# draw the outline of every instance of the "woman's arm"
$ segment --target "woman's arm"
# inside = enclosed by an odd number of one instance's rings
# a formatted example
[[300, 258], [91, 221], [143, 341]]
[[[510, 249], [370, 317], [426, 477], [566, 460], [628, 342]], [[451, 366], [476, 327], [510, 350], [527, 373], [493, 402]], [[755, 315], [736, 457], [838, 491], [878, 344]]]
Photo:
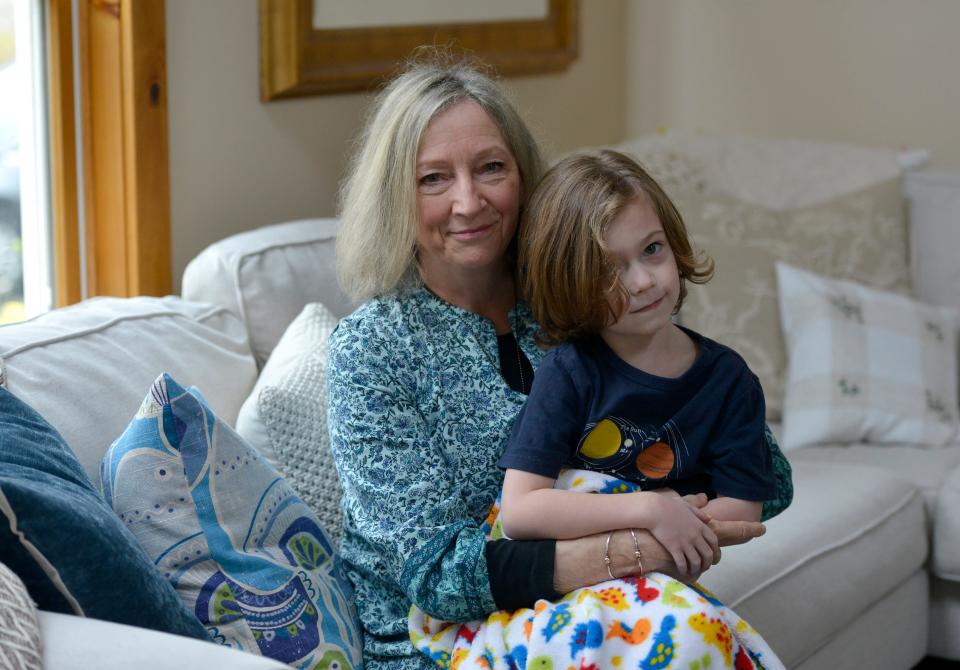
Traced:
[[[344, 557], [362, 563], [368, 588], [401, 590], [409, 600], [433, 616], [454, 622], [482, 618], [495, 609], [485, 559], [485, 537], [477, 522], [469, 517], [456, 472], [444, 450], [443, 436], [432, 436], [417, 402], [418, 377], [426, 366], [418, 352], [407, 351], [393, 332], [385, 332], [393, 315], [372, 314], [377, 318], [345, 320], [331, 336], [327, 367], [331, 448], [342, 481], [345, 518], [354, 539], [343, 547], [352, 554]], [[497, 483], [487, 483], [495, 491]]]
[[769, 427], [765, 424], [765, 439], [771, 453], [772, 463], [777, 482], [777, 498], [763, 502], [761, 520], [765, 521], [779, 514], [787, 508], [793, 500], [792, 468], [782, 452], [777, 441]]

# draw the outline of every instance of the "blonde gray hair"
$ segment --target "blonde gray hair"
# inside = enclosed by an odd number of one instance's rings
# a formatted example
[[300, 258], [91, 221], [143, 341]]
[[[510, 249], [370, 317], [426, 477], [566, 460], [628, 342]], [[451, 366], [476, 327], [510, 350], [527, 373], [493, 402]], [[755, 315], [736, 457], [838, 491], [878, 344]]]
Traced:
[[416, 60], [391, 81], [375, 100], [340, 191], [340, 227], [337, 239], [338, 276], [343, 289], [357, 301], [422, 283], [416, 265], [417, 208], [416, 199], [416, 160], [422, 136], [428, 124], [438, 113], [463, 100], [473, 100], [483, 108], [499, 128], [517, 163], [522, 182], [521, 207], [542, 173], [542, 160], [532, 135], [497, 83], [473, 64], [460, 60], [443, 59], [435, 54], [428, 60]]

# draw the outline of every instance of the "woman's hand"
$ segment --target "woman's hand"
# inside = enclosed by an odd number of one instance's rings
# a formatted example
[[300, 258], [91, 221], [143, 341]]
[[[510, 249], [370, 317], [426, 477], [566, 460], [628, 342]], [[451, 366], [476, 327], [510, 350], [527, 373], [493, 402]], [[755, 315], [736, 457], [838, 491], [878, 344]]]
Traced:
[[718, 540], [716, 534], [709, 526], [710, 516], [701, 509], [706, 502], [706, 497], [701, 494], [690, 499], [670, 496], [657, 496], [655, 520], [650, 530], [655, 538], [660, 542], [670, 555], [680, 575], [700, 574], [714, 563], [713, 559], [719, 548]]

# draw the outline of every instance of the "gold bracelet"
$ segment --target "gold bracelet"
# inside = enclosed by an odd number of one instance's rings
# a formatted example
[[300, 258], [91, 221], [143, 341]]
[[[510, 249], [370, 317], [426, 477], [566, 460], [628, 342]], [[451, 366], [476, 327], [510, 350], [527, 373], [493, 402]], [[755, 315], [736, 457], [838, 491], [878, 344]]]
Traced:
[[604, 550], [603, 561], [606, 567], [609, 576], [611, 580], [615, 579], [611, 569], [611, 560], [609, 554], [610, 541], [615, 531], [616, 530], [612, 530], [608, 535], [605, 542], [605, 546]]
[[639, 568], [640, 572], [639, 571], [638, 577], [642, 577], [644, 572], [642, 561], [642, 555], [639, 546], [638, 540], [635, 532], [633, 528], [629, 529], [635, 545], [635, 557], [638, 563]]

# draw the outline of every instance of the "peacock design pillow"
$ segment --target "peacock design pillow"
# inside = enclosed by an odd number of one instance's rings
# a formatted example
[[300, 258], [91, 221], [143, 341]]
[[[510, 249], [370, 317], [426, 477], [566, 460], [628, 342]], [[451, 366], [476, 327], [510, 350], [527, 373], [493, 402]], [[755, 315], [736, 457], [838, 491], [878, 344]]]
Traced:
[[185, 390], [165, 373], [155, 381], [131, 424], [106, 453], [100, 469], [104, 496], [184, 602], [204, 624], [211, 638], [220, 644], [269, 657], [299, 668], [360, 668], [361, 640], [351, 589], [331, 543], [316, 518], [278, 472], [225, 423], [216, 417], [196, 389]]

